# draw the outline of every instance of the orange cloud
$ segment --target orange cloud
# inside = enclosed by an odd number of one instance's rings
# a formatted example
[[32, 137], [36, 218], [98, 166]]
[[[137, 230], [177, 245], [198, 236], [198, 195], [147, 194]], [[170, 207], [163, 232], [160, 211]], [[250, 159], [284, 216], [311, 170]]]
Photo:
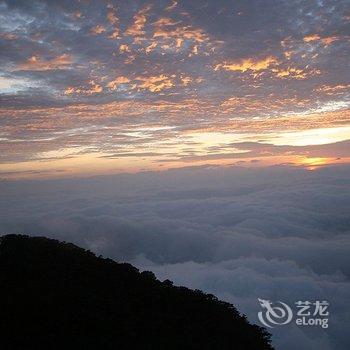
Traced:
[[318, 34], [314, 34], [310, 35], [303, 37], [303, 41], [306, 42], [311, 42], [315, 41], [320, 40], [320, 35]]
[[125, 34], [128, 35], [132, 36], [139, 37], [145, 34], [144, 28], [146, 24], [147, 20], [147, 15], [149, 11], [151, 8], [151, 6], [146, 6], [135, 14], [133, 18], [134, 19], [134, 23], [126, 29]]
[[170, 77], [162, 74], [158, 76], [143, 77], [139, 77], [135, 79], [139, 81], [142, 82], [137, 85], [137, 88], [142, 89], [146, 89], [152, 92], [159, 92], [163, 90], [168, 89], [174, 86], [174, 84], [173, 80], [174, 76]]
[[208, 36], [200, 29], [195, 29], [189, 26], [185, 26], [183, 27], [179, 27], [173, 30], [169, 30], [165, 28], [161, 27], [156, 28], [156, 29], [153, 36], [155, 38], [159, 38], [159, 37], [167, 39], [181, 39], [182, 41], [186, 39], [201, 43], [207, 40], [208, 40]]
[[321, 39], [322, 43], [326, 45], [329, 45], [334, 42], [340, 40], [340, 38], [336, 36], [332, 36], [330, 37], [326, 37]]
[[148, 46], [145, 48], [145, 51], [147, 54], [151, 52], [157, 47], [158, 43], [154, 41], [155, 42], [153, 42]]
[[178, 2], [176, 1], [172, 1], [172, 3], [164, 9], [166, 10], [164, 11], [170, 11], [172, 10], [177, 6]]
[[29, 58], [25, 63], [21, 64], [20, 64], [16, 70], [24, 70], [43, 71], [57, 69], [64, 69], [66, 68], [73, 63], [72, 57], [68, 54], [64, 54], [51, 59], [46, 60], [34, 55]]
[[315, 89], [315, 91], [320, 92], [327, 93], [325, 94], [331, 95], [340, 94], [344, 92], [350, 88], [350, 84], [344, 85], [346, 84], [340, 84], [334, 86], [324, 85], [320, 87]]
[[124, 63], [126, 64], [130, 64], [136, 59], [136, 55], [130, 55], [125, 59]]
[[182, 83], [182, 85], [186, 86], [190, 84], [192, 81], [191, 77], [187, 76], [184, 76], [180, 78], [180, 79]]
[[131, 51], [128, 45], [124, 44], [121, 44], [119, 47], [119, 51], [120, 53], [131, 52]]
[[96, 83], [93, 80], [89, 82], [89, 86], [87, 87], [69, 87], [65, 89], [64, 93], [65, 95], [82, 94], [89, 95], [102, 92], [103, 90], [102, 86]]
[[217, 64], [214, 68], [215, 71], [220, 70], [232, 71], [236, 71], [244, 73], [248, 71], [253, 72], [255, 78], [259, 73], [260, 71], [269, 70], [273, 73], [279, 78], [305, 79], [310, 76], [314, 75], [321, 74], [321, 71], [316, 69], [310, 70], [305, 70], [293, 67], [280, 68], [280, 62], [273, 56], [269, 56], [265, 58], [260, 60], [255, 60], [252, 58], [248, 58], [237, 62]]
[[174, 21], [173, 19], [166, 17], [162, 17], [157, 20], [157, 21], [152, 24], [157, 27], [166, 26], [173, 26], [178, 24], [182, 22], [180, 21]]
[[[152, 23], [148, 31], [146, 31], [147, 18], [151, 7], [147, 6], [136, 13], [132, 24], [125, 30], [124, 35], [127, 36], [132, 36], [134, 39], [132, 44], [127, 44], [130, 50], [131, 51], [123, 50], [122, 48], [121, 52], [142, 51], [148, 54], [156, 48], [163, 49], [162, 55], [166, 51], [178, 52], [182, 48], [185, 41], [189, 41], [189, 45], [185, 48], [192, 51], [189, 55], [195, 55], [199, 53], [199, 49], [201, 44], [206, 46], [206, 49], [201, 48], [201, 53], [208, 55], [212, 52], [213, 43], [209, 41], [209, 37], [201, 28], [194, 28], [190, 25], [180, 25], [184, 19], [180, 20], [175, 20], [166, 16], [162, 16]], [[182, 17], [186, 15], [181, 12]], [[121, 46], [123, 47], [127, 48], [127, 46]], [[127, 61], [130, 63], [131, 59]]]
[[108, 37], [110, 39], [119, 39], [120, 37], [120, 33], [119, 29], [115, 29]]
[[103, 88], [98, 84], [97, 84], [93, 81], [90, 82], [91, 87], [90, 90], [87, 91], [92, 94], [94, 93], [98, 93], [103, 91]]
[[166, 40], [174, 40], [176, 48], [180, 48], [185, 40], [193, 41], [198, 44], [203, 43], [210, 40], [208, 36], [202, 29], [198, 28], [194, 28], [189, 25], [176, 26], [183, 21], [176, 21], [168, 17], [160, 17], [157, 21], [153, 23], [154, 29], [153, 38], [156, 38]]
[[95, 26], [90, 29], [90, 33], [93, 35], [98, 35], [104, 33], [106, 30], [104, 26], [100, 25], [97, 25]]
[[191, 52], [192, 54], [197, 55], [198, 53], [198, 45], [194, 45]]
[[111, 39], [116, 39], [120, 38], [120, 31], [118, 27], [117, 27], [119, 23], [119, 20], [116, 14], [116, 10], [112, 5], [108, 5], [107, 8], [108, 8], [107, 13], [107, 19], [112, 26], [114, 27], [113, 32], [107, 37]]
[[332, 44], [332, 43], [341, 39], [340, 37], [336, 36], [321, 37], [319, 34], [314, 34], [306, 36], [303, 39], [303, 41], [307, 43], [312, 42], [318, 41], [322, 42], [325, 46]]
[[129, 89], [132, 90], [136, 89], [139, 90], [148, 90], [152, 92], [159, 92], [170, 88], [176, 85], [181, 86], [187, 86], [193, 83], [198, 83], [202, 82], [202, 78], [196, 78], [196, 79], [186, 75], [181, 75], [177, 78], [175, 75], [169, 76], [162, 74], [157, 76], [139, 76], [134, 79], [124, 76], [119, 76], [114, 79], [107, 84], [107, 87], [112, 90], [116, 90], [120, 85], [125, 84], [129, 84]]
[[289, 67], [286, 69], [275, 69], [273, 70], [276, 74], [277, 77], [282, 78], [304, 79], [306, 79], [310, 74], [310, 73], [298, 68]]
[[74, 12], [72, 16], [73, 16], [74, 19], [79, 19], [84, 17], [82, 13], [79, 11], [75, 11], [77, 12]]
[[116, 90], [119, 85], [124, 84], [130, 83], [130, 79], [128, 77], [122, 76], [120, 76], [115, 79], [107, 84], [107, 88], [108, 87], [112, 90]]
[[216, 65], [214, 69], [217, 71], [217, 70], [222, 69], [228, 71], [234, 71], [245, 72], [249, 70], [252, 71], [259, 71], [268, 69], [271, 65], [276, 65], [278, 62], [277, 58], [276, 58], [272, 56], [269, 56], [263, 59], [259, 60], [258, 60], [251, 58], [244, 59], [240, 61], [236, 62], [228, 63], [227, 62]]
[[119, 20], [116, 15], [116, 10], [111, 6], [109, 6], [108, 9], [107, 14], [107, 18], [110, 24], [113, 25], [117, 25], [119, 22]]

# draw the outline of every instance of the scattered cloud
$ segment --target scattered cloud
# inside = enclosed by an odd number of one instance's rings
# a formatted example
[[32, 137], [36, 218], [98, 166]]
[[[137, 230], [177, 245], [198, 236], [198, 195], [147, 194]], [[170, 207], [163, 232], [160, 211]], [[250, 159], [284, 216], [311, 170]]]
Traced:
[[148, 12], [150, 11], [151, 7], [152, 6], [148, 5], [141, 9], [135, 14], [133, 18], [134, 22], [126, 29], [125, 34], [133, 36], [137, 38], [143, 36], [145, 33], [144, 29], [145, 25], [146, 25]]
[[90, 33], [94, 35], [98, 35], [104, 33], [106, 30], [104, 26], [100, 25], [97, 25], [92, 28], [91, 27]]
[[272, 65], [277, 65], [278, 61], [275, 57], [271, 56], [259, 60], [255, 60], [251, 58], [244, 59], [238, 62], [226, 63], [222, 63], [215, 66], [215, 70], [224, 69], [222, 70], [233, 71], [245, 72], [248, 71], [254, 71], [252, 72], [264, 70], [268, 68]]
[[[288, 144], [299, 142], [298, 132], [327, 129], [333, 143], [344, 141], [344, 133], [335, 130], [349, 125], [349, 88], [347, 80], [348, 35], [344, 25], [347, 13], [343, 1], [332, 4], [315, 2], [289, 6], [285, 1], [273, 5], [252, 0], [235, 4], [227, 0], [186, 2], [156, 0], [149, 2], [137, 1], [132, 3], [111, 1], [105, 3], [44, 1], [26, 4], [4, 0], [1, 4], [0, 45], [0, 104], [0, 158], [5, 172], [22, 171], [35, 168], [65, 169], [64, 175], [87, 171], [89, 162], [96, 172], [151, 170], [185, 166], [184, 159], [212, 159], [221, 157], [223, 165], [230, 163], [229, 154], [233, 153], [228, 144], [248, 141], [276, 145], [273, 140], [283, 140], [289, 132]], [[285, 162], [299, 164], [305, 154], [282, 155], [279, 148], [271, 148], [269, 157], [259, 157], [259, 165]], [[110, 154], [154, 154], [156, 149], [160, 156], [147, 156], [108, 160]], [[326, 148], [317, 157], [333, 163]], [[50, 161], [42, 161], [46, 152], [56, 152]], [[67, 158], [61, 157], [62, 149], [67, 149]], [[165, 128], [157, 131], [144, 131], [154, 127]], [[251, 159], [238, 159], [254, 166]], [[314, 143], [316, 135], [306, 139]], [[69, 158], [73, 150], [75, 162]]]
[[62, 54], [62, 55], [52, 58], [47, 59], [34, 55], [29, 58], [23, 63], [19, 64], [19, 66], [15, 69], [18, 70], [39, 71], [43, 71], [61, 69], [67, 69], [73, 62], [73, 58], [68, 54]]
[[116, 78], [108, 83], [107, 86], [112, 90], [114, 90], [118, 88], [118, 86], [123, 85], [121, 84], [126, 84], [130, 83], [130, 79], [128, 77], [122, 76], [120, 76]]

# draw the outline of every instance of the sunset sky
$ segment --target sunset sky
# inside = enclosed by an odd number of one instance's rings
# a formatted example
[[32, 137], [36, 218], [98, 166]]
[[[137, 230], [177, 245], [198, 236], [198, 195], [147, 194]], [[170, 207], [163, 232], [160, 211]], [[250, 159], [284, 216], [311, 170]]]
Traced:
[[279, 350], [349, 350], [350, 243], [350, 0], [0, 0], [0, 234], [24, 234], [48, 237], [74, 243], [99, 255], [131, 263], [141, 270], [152, 270], [160, 280], [171, 279], [175, 284], [205, 291], [232, 303], [254, 323], [258, 325], [259, 299], [284, 302], [294, 306], [296, 301], [330, 301], [330, 328], [298, 327], [295, 323], [272, 329], [272, 344]]
[[251, 167], [291, 163], [312, 170], [322, 165], [350, 162], [349, 36], [350, 14], [348, 1], [315, 0], [301, 1], [272, 0], [120, 1], [59, 0], [41, 1], [9, 0], [0, 2], [0, 179], [80, 176], [165, 169], [201, 165], [241, 165]]

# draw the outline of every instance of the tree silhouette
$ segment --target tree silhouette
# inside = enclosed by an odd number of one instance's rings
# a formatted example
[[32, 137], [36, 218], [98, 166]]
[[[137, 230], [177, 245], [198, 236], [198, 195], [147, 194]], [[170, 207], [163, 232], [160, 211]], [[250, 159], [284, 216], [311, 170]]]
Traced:
[[7, 235], [0, 238], [0, 332], [1, 349], [143, 349], [155, 350], [188, 349], [199, 349], [222, 350], [229, 349], [260, 350], [271, 349], [270, 336], [263, 328], [248, 323], [231, 304], [218, 300], [215, 296], [183, 287], [175, 287], [170, 280], [159, 282], [151, 271], [141, 273], [132, 265], [98, 257], [92, 253], [71, 244], [45, 238], [20, 235]]

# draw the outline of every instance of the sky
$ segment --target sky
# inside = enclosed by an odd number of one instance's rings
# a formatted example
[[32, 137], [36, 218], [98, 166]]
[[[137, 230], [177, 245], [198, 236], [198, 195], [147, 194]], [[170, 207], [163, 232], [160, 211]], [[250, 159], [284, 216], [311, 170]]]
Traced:
[[313, 169], [323, 165], [349, 163], [350, 116], [349, 111], [349, 61], [350, 15], [349, 2], [340, 0], [277, 1], [267, 0], [126, 1], [52, 0], [41, 1], [9, 0], [0, 3], [0, 178], [5, 179], [67, 177], [163, 170], [191, 166], [215, 165], [228, 166], [233, 164], [255, 167], [288, 164]]

